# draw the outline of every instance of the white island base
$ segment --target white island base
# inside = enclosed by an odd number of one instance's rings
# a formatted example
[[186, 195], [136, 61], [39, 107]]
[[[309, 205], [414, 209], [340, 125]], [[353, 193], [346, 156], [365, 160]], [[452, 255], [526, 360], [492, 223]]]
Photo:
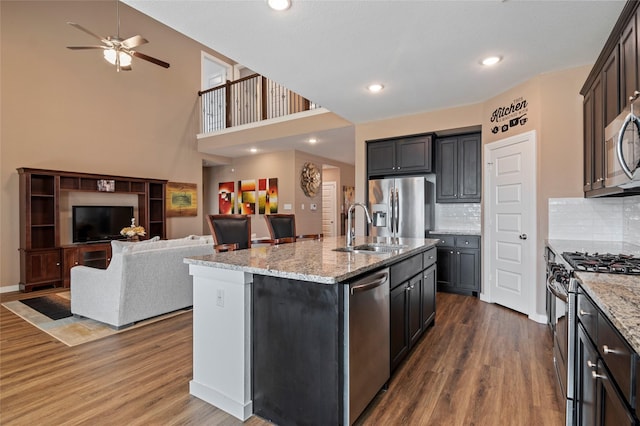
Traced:
[[188, 269], [193, 277], [193, 378], [190, 382], [190, 394], [197, 397], [243, 421], [247, 420], [253, 413], [251, 394], [251, 287], [253, 275], [240, 271], [190, 264]]

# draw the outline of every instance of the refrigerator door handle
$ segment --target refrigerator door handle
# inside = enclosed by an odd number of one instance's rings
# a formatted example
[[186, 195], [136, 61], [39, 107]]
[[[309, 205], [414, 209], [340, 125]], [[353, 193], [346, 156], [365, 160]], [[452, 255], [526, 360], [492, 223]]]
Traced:
[[[397, 187], [395, 190], [396, 194], [395, 195], [395, 206], [396, 210], [395, 215], [395, 222], [396, 220], [395, 227], [395, 232], [399, 234], [399, 221], [400, 209], [400, 205], [399, 192]], [[397, 235], [395, 236], [400, 236], [398, 235]]]
[[390, 189], [389, 200], [389, 204], [391, 217], [390, 219], [391, 233], [395, 232], [394, 231], [394, 195], [393, 188]]

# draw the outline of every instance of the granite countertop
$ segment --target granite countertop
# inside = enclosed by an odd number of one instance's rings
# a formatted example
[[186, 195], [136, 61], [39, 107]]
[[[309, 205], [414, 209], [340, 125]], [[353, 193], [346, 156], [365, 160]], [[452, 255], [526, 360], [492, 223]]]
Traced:
[[345, 246], [345, 236], [327, 237], [321, 240], [303, 240], [293, 243], [270, 246], [253, 247], [247, 250], [240, 250], [186, 258], [185, 263], [225, 269], [236, 270], [251, 273], [328, 284], [344, 282], [360, 274], [391, 264], [436, 245], [438, 240], [430, 239], [397, 238], [390, 242], [387, 238], [365, 237], [356, 237], [355, 245], [371, 242], [401, 244], [407, 247], [388, 253], [360, 253], [338, 252], [332, 249]]
[[[640, 353], [640, 295], [640, 276], [586, 272], [574, 272], [574, 274], [586, 292], [632, 347], [636, 353]], [[604, 253], [627, 254], [640, 256], [640, 246], [631, 243], [619, 242], [596, 241], [548, 240], [547, 245], [559, 256], [562, 252], [585, 251], [591, 253]]]
[[453, 235], [464, 235], [477, 236], [481, 236], [481, 231], [477, 230], [433, 230], [428, 232], [431, 234]]

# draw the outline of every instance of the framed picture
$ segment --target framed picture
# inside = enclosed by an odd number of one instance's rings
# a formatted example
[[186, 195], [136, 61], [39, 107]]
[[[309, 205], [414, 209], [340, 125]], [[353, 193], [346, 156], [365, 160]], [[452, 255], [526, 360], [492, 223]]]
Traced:
[[186, 183], [168, 182], [166, 186], [166, 209], [167, 217], [192, 216], [197, 216], [197, 185], [193, 183]]
[[114, 192], [115, 190], [115, 180], [111, 180], [101, 179], [97, 181], [97, 190], [101, 192]]

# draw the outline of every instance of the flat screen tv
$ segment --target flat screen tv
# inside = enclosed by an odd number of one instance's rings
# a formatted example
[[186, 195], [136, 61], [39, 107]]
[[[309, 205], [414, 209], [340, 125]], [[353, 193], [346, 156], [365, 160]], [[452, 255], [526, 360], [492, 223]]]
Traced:
[[72, 206], [72, 231], [73, 235], [72, 240], [75, 243], [98, 242], [124, 238], [120, 234], [121, 228], [131, 225], [131, 218], [134, 217], [134, 208], [131, 206]]

